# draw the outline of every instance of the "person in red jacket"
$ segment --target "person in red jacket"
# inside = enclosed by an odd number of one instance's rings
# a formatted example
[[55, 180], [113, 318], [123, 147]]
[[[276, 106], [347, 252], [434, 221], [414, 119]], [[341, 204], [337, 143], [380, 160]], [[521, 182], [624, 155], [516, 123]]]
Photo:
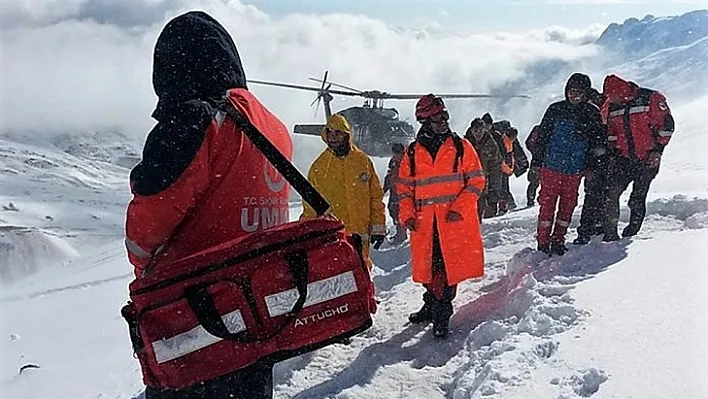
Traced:
[[[127, 208], [126, 229], [126, 248], [137, 277], [208, 248], [262, 229], [289, 221], [288, 193], [289, 185], [250, 141], [224, 110], [225, 102], [229, 102], [255, 125], [287, 158], [292, 159], [292, 142], [286, 126], [247, 89], [247, 82], [237, 49], [228, 33], [216, 20], [202, 12], [189, 12], [173, 19], [165, 26], [156, 43], [154, 54], [153, 85], [159, 100], [152, 116], [158, 121], [146, 139], [141, 161], [130, 173], [130, 186], [133, 196]], [[167, 399], [226, 398], [237, 399], [272, 398], [272, 362], [261, 362], [225, 376], [178, 391], [146, 387], [145, 399]], [[183, 345], [190, 347], [188, 340], [197, 338], [186, 336]]]
[[670, 140], [675, 128], [675, 123], [664, 95], [657, 91], [641, 87], [616, 75], [609, 75], [604, 79], [603, 92], [606, 100], [603, 106], [602, 113], [607, 125], [609, 146], [614, 156], [614, 164], [609, 191], [604, 227], [604, 241], [613, 241], [618, 240], [619, 201], [622, 194], [632, 182], [633, 187], [628, 204], [631, 211], [629, 223], [622, 232], [622, 237], [630, 237], [636, 235], [642, 226], [646, 211], [646, 198], [652, 181], [658, 173], [663, 151]]

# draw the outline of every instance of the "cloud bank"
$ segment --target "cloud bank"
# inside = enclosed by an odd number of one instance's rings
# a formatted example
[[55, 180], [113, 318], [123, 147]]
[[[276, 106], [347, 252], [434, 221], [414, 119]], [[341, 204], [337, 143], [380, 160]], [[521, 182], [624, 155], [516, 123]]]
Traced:
[[[156, 100], [151, 88], [151, 61], [153, 45], [160, 30], [170, 18], [189, 9], [201, 9], [212, 14], [229, 29], [241, 53], [249, 78], [305, 83], [308, 76], [320, 76], [328, 68], [332, 80], [364, 89], [378, 89], [394, 92], [464, 91], [483, 92], [508, 80], [521, 78], [525, 66], [544, 59], [574, 60], [593, 54], [594, 47], [576, 45], [598, 34], [597, 26], [583, 32], [557, 28], [520, 35], [501, 33], [482, 35], [460, 36], [434, 29], [411, 31], [396, 29], [381, 21], [354, 15], [293, 15], [280, 19], [274, 19], [255, 8], [236, 1], [201, 1], [186, 8], [181, 1], [159, 0], [47, 0], [19, 3], [14, 0], [3, 0], [0, 7], [2, 26], [2, 131], [65, 132], [111, 129], [142, 138], [153, 123], [149, 116]], [[311, 107], [312, 93], [255, 86], [251, 88], [290, 125], [299, 121], [316, 121]], [[411, 116], [413, 102], [389, 103], [400, 109], [403, 116]], [[358, 104], [362, 101], [338, 99], [332, 104], [336, 107]], [[454, 101], [462, 108], [475, 108], [475, 101]]]

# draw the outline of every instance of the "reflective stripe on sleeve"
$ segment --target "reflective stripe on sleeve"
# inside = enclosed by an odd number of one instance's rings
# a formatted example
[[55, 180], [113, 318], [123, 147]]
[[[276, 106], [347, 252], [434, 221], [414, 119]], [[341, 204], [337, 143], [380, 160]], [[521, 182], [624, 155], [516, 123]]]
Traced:
[[477, 195], [481, 195], [482, 194], [482, 190], [481, 190], [476, 187], [472, 186], [467, 186], [463, 191], [467, 192], [471, 192], [477, 194]]
[[129, 252], [140, 259], [146, 260], [150, 258], [152, 254], [146, 251], [134, 242], [126, 238], [125, 241], [125, 246], [128, 252]]
[[648, 106], [633, 106], [635, 107], [631, 107], [629, 111], [630, 114], [641, 113], [648, 112], [650, 111], [650, 107]]

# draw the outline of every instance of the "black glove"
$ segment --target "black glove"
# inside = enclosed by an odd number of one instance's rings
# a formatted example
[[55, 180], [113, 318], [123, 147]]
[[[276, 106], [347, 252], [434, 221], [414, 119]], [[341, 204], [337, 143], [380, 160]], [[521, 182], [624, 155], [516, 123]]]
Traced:
[[373, 245], [374, 249], [378, 250], [383, 243], [385, 239], [385, 235], [372, 235], [370, 239], [370, 243]]

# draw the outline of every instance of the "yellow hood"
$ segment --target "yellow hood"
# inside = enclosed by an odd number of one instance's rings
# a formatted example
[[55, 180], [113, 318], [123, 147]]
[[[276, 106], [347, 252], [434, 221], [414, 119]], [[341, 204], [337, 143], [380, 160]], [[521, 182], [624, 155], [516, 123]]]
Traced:
[[339, 114], [333, 114], [328, 120], [325, 126], [322, 131], [321, 136], [323, 141], [327, 142], [327, 129], [335, 130], [339, 130], [347, 133], [349, 137], [349, 142], [353, 145], [353, 140], [352, 135], [351, 126], [347, 120], [343, 115]]

